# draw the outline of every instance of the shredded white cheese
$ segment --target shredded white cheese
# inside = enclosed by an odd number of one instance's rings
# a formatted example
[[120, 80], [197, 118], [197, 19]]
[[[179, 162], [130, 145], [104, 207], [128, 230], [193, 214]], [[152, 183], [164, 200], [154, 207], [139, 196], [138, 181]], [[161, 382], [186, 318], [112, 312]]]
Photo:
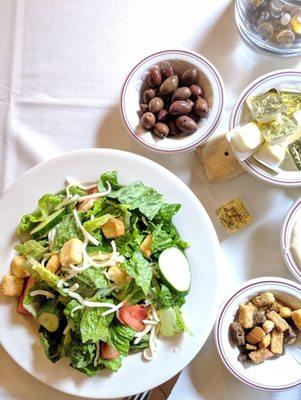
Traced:
[[78, 310], [82, 309], [84, 306], [83, 305], [79, 305], [77, 306], [72, 309], [70, 315], [71, 313], [71, 317], [73, 317], [75, 312]]
[[64, 280], [66, 279], [60, 279], [57, 283], [57, 287], [60, 288], [63, 286], [69, 286], [69, 284]]
[[84, 228], [79, 219], [79, 217], [76, 209], [74, 209], [73, 212], [76, 223], [78, 227], [79, 227], [83, 234], [85, 238], [86, 239], [87, 239], [92, 243], [97, 246], [99, 245], [99, 241], [96, 239]]
[[69, 291], [74, 292], [79, 288], [79, 284], [77, 283], [76, 283], [70, 287], [69, 290]]
[[56, 229], [55, 227], [51, 229], [48, 233], [48, 239], [50, 251], [54, 250], [53, 249], [56, 235]]
[[94, 367], [96, 367], [98, 363], [100, 352], [100, 346], [98, 341], [96, 344], [96, 353], [93, 363]]
[[151, 331], [152, 327], [151, 325], [147, 325], [144, 329], [143, 331], [139, 332], [138, 331], [135, 335], [136, 340], [135, 338], [134, 343], [135, 344], [141, 343], [140, 342], [144, 336], [145, 336]]
[[143, 353], [144, 358], [149, 361], [151, 361], [155, 356], [155, 354], [157, 350], [156, 330], [156, 326], [152, 326], [151, 329], [149, 341], [149, 348], [144, 350]]
[[156, 325], [159, 323], [156, 321], [147, 319], [142, 321], [145, 325]]
[[120, 309], [125, 303], [126, 301], [124, 300], [114, 307], [111, 308], [113, 309], [108, 310], [103, 313], [102, 312], [102, 316], [105, 316], [111, 313], [113, 313]]
[[108, 195], [111, 191], [111, 186], [109, 182], [106, 182], [108, 187], [108, 189], [106, 191], [94, 193], [89, 195], [79, 197], [78, 200], [80, 202], [82, 202], [91, 199], [95, 199]]
[[48, 298], [56, 298], [55, 294], [54, 294], [51, 292], [44, 290], [35, 290], [30, 292], [30, 296], [35, 297], [33, 296], [37, 296], [39, 295], [44, 296]]

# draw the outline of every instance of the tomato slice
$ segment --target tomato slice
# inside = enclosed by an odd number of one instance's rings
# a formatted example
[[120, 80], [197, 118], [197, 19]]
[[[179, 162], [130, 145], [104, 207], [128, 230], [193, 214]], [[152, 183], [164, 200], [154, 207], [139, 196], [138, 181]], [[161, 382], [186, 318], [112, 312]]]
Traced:
[[27, 316], [32, 316], [32, 314], [25, 309], [23, 305], [23, 301], [27, 291], [29, 289], [33, 286], [35, 282], [34, 278], [30, 277], [26, 280], [24, 280], [23, 288], [21, 296], [18, 298], [17, 307], [17, 313]]
[[130, 303], [126, 303], [120, 308], [119, 315], [120, 319], [127, 325], [133, 329], [137, 331], [142, 331], [145, 327], [144, 323], [141, 321], [147, 318], [147, 312], [148, 308], [146, 306], [142, 305], [134, 305], [132, 306], [128, 304]]
[[109, 360], [116, 359], [120, 354], [117, 350], [107, 343], [103, 342], [101, 344], [100, 350], [100, 354], [102, 359]]

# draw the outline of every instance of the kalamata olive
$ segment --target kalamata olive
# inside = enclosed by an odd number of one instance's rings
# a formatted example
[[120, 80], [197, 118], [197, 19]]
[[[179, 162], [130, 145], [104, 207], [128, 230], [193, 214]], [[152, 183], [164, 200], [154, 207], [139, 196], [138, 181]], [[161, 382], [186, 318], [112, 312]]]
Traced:
[[189, 118], [190, 117], [197, 123], [198, 123], [201, 117], [198, 115], [193, 111], [189, 114]]
[[152, 113], [156, 113], [163, 109], [164, 105], [164, 103], [162, 99], [158, 97], [155, 97], [151, 99], [149, 103], [149, 109]]
[[141, 114], [142, 114], [146, 113], [148, 110], [148, 105], [143, 103], [140, 104], [140, 108]]
[[151, 89], [148, 89], [144, 91], [143, 95], [143, 99], [144, 103], [148, 104], [150, 100], [156, 96], [156, 94], [155, 90]]
[[154, 129], [153, 128], [153, 133], [160, 138], [162, 138], [166, 137], [169, 133], [169, 127], [165, 123], [159, 122], [157, 124], [156, 122]]
[[181, 131], [185, 133], [190, 134], [196, 131], [197, 129], [197, 125], [195, 121], [193, 119], [186, 115], [185, 115], [178, 117], [176, 120], [176, 124], [177, 126], [180, 130]]
[[208, 113], [209, 109], [208, 104], [206, 100], [202, 98], [198, 98], [195, 102], [194, 107], [194, 112], [201, 117], [205, 117]]
[[176, 136], [181, 132], [177, 126], [174, 120], [172, 120], [168, 122], [169, 132], [169, 136]]
[[164, 109], [160, 110], [157, 116], [157, 120], [160, 122], [167, 122], [169, 118], [169, 112]]
[[202, 97], [203, 93], [203, 91], [201, 87], [198, 85], [194, 84], [190, 86], [191, 94], [191, 98], [193, 99], [197, 99], [198, 97]]
[[197, 70], [195, 69], [189, 69], [183, 72], [181, 79], [181, 83], [185, 86], [190, 86], [196, 82], [197, 78]]
[[177, 89], [172, 96], [171, 101], [173, 102], [177, 100], [185, 100], [189, 98], [191, 96], [191, 92], [189, 88], [187, 87], [181, 87]]
[[163, 79], [165, 79], [170, 77], [175, 74], [174, 73], [173, 67], [168, 62], [164, 62], [161, 66], [161, 72]]
[[169, 108], [169, 113], [173, 115], [183, 115], [188, 114], [190, 113], [192, 109], [191, 104], [186, 101], [182, 100], [178, 100], [174, 102], [173, 102]]
[[192, 101], [189, 97], [187, 100], [186, 98], [186, 102], [187, 102], [191, 105], [192, 109], [194, 105], [193, 99]]
[[155, 88], [160, 86], [162, 82], [162, 78], [160, 70], [158, 66], [156, 65], [154, 65], [150, 70], [148, 74], [147, 79], [148, 83], [151, 88]]
[[148, 130], [154, 127], [156, 121], [155, 118], [154, 114], [150, 112], [146, 112], [142, 117], [141, 119], [141, 123], [144, 128]]
[[171, 93], [176, 90], [178, 86], [179, 80], [177, 75], [174, 75], [170, 77], [166, 79], [165, 79], [160, 87], [160, 91], [163, 96], [167, 95]]

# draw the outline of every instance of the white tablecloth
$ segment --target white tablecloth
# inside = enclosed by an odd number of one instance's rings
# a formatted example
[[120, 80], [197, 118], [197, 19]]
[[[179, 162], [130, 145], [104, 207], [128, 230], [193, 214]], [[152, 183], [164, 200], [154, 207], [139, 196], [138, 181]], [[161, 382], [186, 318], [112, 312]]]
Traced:
[[[227, 0], [204, 1], [190, 0], [0, 0], [0, 146], [1, 152], [0, 193], [30, 167], [65, 151], [88, 147], [111, 147], [129, 151], [149, 157], [176, 173], [197, 195], [206, 208], [216, 228], [225, 258], [224, 269], [224, 295], [236, 284], [250, 278], [266, 275], [275, 275], [293, 279], [282, 261], [278, 243], [279, 231], [284, 217], [289, 207], [298, 196], [300, 189], [287, 190], [266, 185], [245, 174], [229, 183], [211, 186], [205, 180], [200, 163], [195, 153], [168, 156], [155, 154], [144, 149], [132, 140], [122, 123], [118, 110], [120, 88], [129, 68], [143, 57], [159, 49], [188, 48], [201, 53], [214, 63], [221, 73], [226, 85], [226, 108], [220, 130], [226, 130], [231, 109], [241, 90], [252, 80], [262, 74], [275, 69], [301, 66], [300, 59], [285, 59], [262, 54], [251, 49], [241, 40], [235, 26], [233, 1]], [[171, 396], [171, 400], [233, 400], [237, 399], [284, 400], [300, 400], [301, 388], [278, 394], [269, 394], [251, 389], [239, 382], [226, 371], [219, 358], [211, 335], [201, 352], [183, 372]], [[59, 393], [35, 380], [17, 366], [0, 347], [0, 400], [75, 399], [74, 397]], [[241, 195], [254, 216], [254, 222], [246, 229], [232, 236], [227, 234], [216, 219], [214, 211], [221, 203]]]

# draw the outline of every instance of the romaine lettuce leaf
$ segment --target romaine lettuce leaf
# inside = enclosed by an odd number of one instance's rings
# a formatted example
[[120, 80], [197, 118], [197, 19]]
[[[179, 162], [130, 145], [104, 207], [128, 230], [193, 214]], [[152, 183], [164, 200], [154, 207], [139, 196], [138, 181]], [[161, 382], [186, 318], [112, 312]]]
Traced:
[[182, 251], [188, 247], [188, 243], [187, 243], [180, 238], [175, 228], [171, 225], [167, 225], [162, 223], [158, 225], [151, 224], [152, 242], [152, 254], [156, 254], [163, 251], [163, 250], [173, 246], [179, 247]]
[[64, 310], [64, 314], [73, 332], [79, 332], [80, 328], [80, 325], [83, 313], [83, 309], [78, 309], [71, 315], [73, 309], [74, 309], [80, 305], [78, 301], [74, 299], [72, 299], [67, 305]]
[[56, 227], [56, 235], [54, 245], [54, 251], [56, 251], [60, 250], [64, 243], [68, 241], [69, 239], [76, 238], [76, 237], [82, 240], [83, 240], [83, 236], [81, 231], [78, 227], [75, 221], [73, 214], [66, 214], [62, 219]]
[[145, 300], [145, 295], [141, 287], [137, 285], [134, 279], [133, 279], [123, 288], [114, 294], [115, 297], [120, 301], [122, 301], [126, 299], [128, 301], [132, 304], [136, 304], [140, 301]]
[[102, 366], [114, 372], [117, 372], [118, 370], [122, 365], [123, 356], [119, 356], [118, 358], [111, 360], [105, 360], [101, 359], [100, 358], [98, 366]]
[[146, 187], [140, 180], [128, 186], [122, 188], [115, 192], [111, 192], [108, 196], [109, 197], [118, 199], [120, 203], [129, 205], [133, 209], [138, 209], [144, 216], [150, 220], [152, 220], [158, 212], [161, 207], [163, 203], [163, 196], [153, 189], [154, 188]]
[[53, 212], [56, 206], [62, 202], [63, 197], [59, 195], [54, 195], [49, 193], [42, 196], [38, 201], [38, 210], [34, 211], [33, 213], [27, 214], [23, 216], [19, 225], [17, 229], [17, 234], [21, 234], [30, 230], [34, 227], [35, 224], [44, 220]]
[[152, 276], [152, 270], [149, 262], [143, 257], [141, 253], [135, 252], [132, 256], [130, 260], [127, 261], [122, 264], [123, 269], [131, 276], [133, 277], [136, 283], [143, 291], [146, 296], [150, 287]]
[[54, 363], [56, 362], [64, 356], [62, 340], [63, 339], [63, 335], [61, 330], [51, 333], [45, 328], [41, 326], [40, 325], [39, 333], [40, 341], [43, 347], [45, 354], [50, 361]]
[[25, 244], [17, 243], [14, 247], [14, 249], [19, 252], [19, 253], [28, 257], [32, 257], [37, 260], [40, 261], [45, 253], [46, 253], [48, 249], [47, 246], [47, 242], [45, 241], [41, 241], [29, 240], [24, 243]]
[[80, 339], [73, 336], [72, 335], [72, 339], [70, 343], [66, 345], [65, 350], [65, 354], [70, 358], [71, 362], [71, 366], [77, 369], [81, 369], [87, 366], [94, 360], [96, 348], [95, 344], [90, 342], [86, 343], [82, 343]]
[[108, 187], [107, 182], [109, 182], [113, 190], [117, 190], [121, 187], [118, 182], [118, 175], [117, 171], [110, 171], [103, 173], [100, 177], [98, 181], [98, 188], [100, 192], [107, 190]]
[[160, 319], [160, 333], [164, 336], [172, 336], [185, 332], [187, 329], [184, 321], [182, 315], [181, 311], [179, 307], [171, 307], [167, 309], [162, 309], [158, 311], [158, 315]]
[[[104, 317], [102, 315], [103, 312], [107, 310], [107, 308], [101, 307], [97, 308], [93, 308], [87, 307], [84, 311], [82, 317], [80, 325], [80, 331], [83, 343], [86, 343], [87, 341], [91, 341], [95, 343], [99, 341], [110, 342], [110, 334], [108, 326], [112, 321], [114, 314], [112, 313]], [[101, 299], [93, 300], [93, 297], [90, 301], [97, 301], [111, 303], [113, 303], [111, 299]]]
[[91, 235], [97, 229], [101, 228], [102, 224], [103, 225], [109, 220], [113, 217], [113, 215], [107, 214], [94, 218], [93, 220], [89, 220], [85, 222], [84, 222], [83, 226]]
[[127, 355], [129, 351], [130, 346], [130, 342], [134, 337], [136, 332], [132, 329], [126, 326], [116, 325], [110, 328], [110, 344], [118, 351], [122, 354]]
[[161, 287], [157, 295], [156, 303], [158, 308], [162, 309], [166, 309], [170, 307], [177, 306], [181, 307], [185, 302], [185, 296], [173, 293], [164, 285], [161, 285]]
[[148, 334], [144, 336], [138, 344], [133, 344], [133, 342], [130, 346], [130, 350], [134, 352], [139, 352], [149, 347], [149, 334]]
[[51, 288], [62, 295], [65, 295], [63, 288], [59, 288], [58, 289], [57, 284], [60, 279], [59, 276], [47, 269], [39, 263], [34, 260], [29, 258], [27, 268], [31, 275], [36, 281], [41, 282], [41, 281], [48, 285]]
[[180, 204], [173, 204], [163, 203], [156, 216], [155, 217], [155, 221], [161, 222], [162, 221], [170, 224], [174, 215], [180, 210], [181, 206]]
[[103, 270], [95, 267], [90, 267], [85, 270], [77, 275], [72, 281], [72, 283], [78, 283], [81, 287], [76, 291], [84, 297], [90, 297], [94, 294], [97, 289], [106, 289], [110, 286], [108, 281], [104, 274], [103, 275]]

